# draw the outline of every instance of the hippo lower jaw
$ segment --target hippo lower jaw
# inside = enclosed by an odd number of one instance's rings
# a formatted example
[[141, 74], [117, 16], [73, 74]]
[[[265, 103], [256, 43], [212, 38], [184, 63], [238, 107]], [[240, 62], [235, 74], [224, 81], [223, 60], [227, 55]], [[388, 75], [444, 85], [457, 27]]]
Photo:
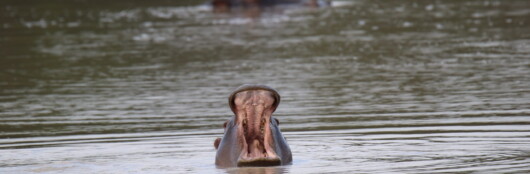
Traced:
[[243, 148], [237, 161], [237, 166], [239, 167], [250, 166], [275, 166], [283, 164], [281, 160], [278, 156], [272, 149], [268, 143], [264, 143], [266, 144], [265, 146], [261, 145], [260, 141], [259, 140], [256, 140], [252, 141], [252, 145], [249, 147], [245, 141], [243, 144]]
[[[237, 163], [237, 167], [250, 166], [275, 166], [283, 164], [281, 160], [278, 156], [274, 149], [271, 145], [274, 144], [270, 127], [270, 115], [265, 115], [261, 117], [243, 117], [240, 125], [242, 125], [242, 130], [241, 134], [239, 134], [242, 141], [242, 150], [239, 156]], [[255, 123], [253, 127], [248, 125], [254, 123]], [[259, 126], [255, 125], [260, 122]]]
[[[274, 166], [281, 165], [282, 161], [275, 152], [268, 142], [271, 142], [266, 139], [262, 141], [254, 139], [249, 147], [245, 140], [243, 143], [243, 148], [241, 152], [237, 161], [237, 167], [252, 166]], [[266, 142], [265, 145], [263, 145], [259, 142]], [[264, 137], [268, 137], [267, 135]]]
[[282, 164], [281, 159], [278, 157], [273, 157], [275, 158], [269, 157], [260, 157], [262, 158], [244, 159], [239, 159], [237, 165], [238, 167], [253, 166], [258, 166], [256, 167], [265, 166], [277, 166]]

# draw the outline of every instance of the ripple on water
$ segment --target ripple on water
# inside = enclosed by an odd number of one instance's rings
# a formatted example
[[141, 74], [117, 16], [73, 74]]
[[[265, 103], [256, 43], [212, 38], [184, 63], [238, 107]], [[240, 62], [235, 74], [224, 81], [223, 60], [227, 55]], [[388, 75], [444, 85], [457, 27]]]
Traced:
[[[278, 12], [270, 11], [251, 19], [243, 13], [213, 14], [203, 7], [192, 7], [197, 1], [159, 1], [91, 3], [49, 0], [46, 5], [2, 0], [0, 14], [4, 34], [0, 38], [0, 173], [279, 173], [524, 173], [529, 171], [530, 104], [529, 77], [528, 2], [524, 0], [502, 1], [440, 1], [435, 3], [424, 1], [337, 1], [335, 8], [317, 9], [283, 9]], [[213, 140], [222, 135], [222, 123], [232, 115], [225, 100], [232, 89], [243, 83], [265, 83], [277, 89], [282, 96], [282, 103], [275, 114], [294, 154], [294, 165], [282, 167], [215, 169]]]

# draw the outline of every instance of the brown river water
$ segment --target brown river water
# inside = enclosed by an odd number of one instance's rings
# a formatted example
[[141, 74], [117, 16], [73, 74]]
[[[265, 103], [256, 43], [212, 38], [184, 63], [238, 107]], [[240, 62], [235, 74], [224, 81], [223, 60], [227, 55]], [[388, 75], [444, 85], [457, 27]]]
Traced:
[[[258, 14], [240, 10], [215, 14], [199, 1], [187, 0], [128, 1], [124, 0], [49, 0], [1, 0], [0, 5], [0, 173], [350, 173], [530, 173], [530, 0], [497, 1], [493, 0], [447, 1], [421, 0], [389, 1], [375, 0], [333, 1], [333, 7], [316, 9], [285, 6], [265, 10]], [[245, 83], [266, 84], [277, 89], [283, 99], [275, 114], [293, 152], [293, 165], [279, 167], [218, 169], [214, 164], [215, 152], [212, 141], [223, 134], [222, 125], [232, 114], [226, 101], [231, 90]]]

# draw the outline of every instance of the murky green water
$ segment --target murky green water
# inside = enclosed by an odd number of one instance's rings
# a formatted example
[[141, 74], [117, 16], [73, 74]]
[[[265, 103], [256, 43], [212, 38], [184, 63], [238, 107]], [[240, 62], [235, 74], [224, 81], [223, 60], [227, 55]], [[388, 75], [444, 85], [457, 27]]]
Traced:
[[[482, 0], [474, 1], [380, 1], [376, 0], [336, 1], [334, 8], [316, 9], [284, 7], [265, 11], [257, 18], [250, 18], [242, 11], [225, 14], [212, 14], [197, 1], [65, 1], [27, 1], [3, 0], [0, 6], [0, 173], [416, 173], [530, 173], [530, 2], [525, 0], [497, 1]], [[293, 151], [294, 163], [290, 166], [266, 168], [217, 169], [214, 165], [213, 139], [222, 136], [222, 123], [232, 115], [226, 102], [231, 90], [244, 83], [267, 84], [279, 90], [283, 100], [275, 115]]]

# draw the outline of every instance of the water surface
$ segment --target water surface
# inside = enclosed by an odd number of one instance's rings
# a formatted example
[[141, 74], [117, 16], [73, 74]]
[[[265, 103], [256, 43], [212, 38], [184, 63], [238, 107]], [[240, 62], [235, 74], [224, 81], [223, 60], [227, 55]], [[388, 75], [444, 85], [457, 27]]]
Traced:
[[[530, 3], [524, 0], [502, 1], [475, 0], [471, 1], [334, 1], [335, 7], [319, 9], [284, 7], [266, 10], [258, 16], [249, 17], [243, 10], [215, 15], [197, 1], [70, 1], [56, 0], [45, 1], [0, 1], [0, 173], [338, 173], [530, 173], [530, 20]], [[294, 161], [292, 166], [261, 168], [217, 169], [214, 165], [213, 139], [222, 136], [222, 123], [232, 115], [226, 102], [230, 91], [245, 83], [267, 84], [277, 89], [282, 96], [282, 101], [275, 115], [293, 151]]]

